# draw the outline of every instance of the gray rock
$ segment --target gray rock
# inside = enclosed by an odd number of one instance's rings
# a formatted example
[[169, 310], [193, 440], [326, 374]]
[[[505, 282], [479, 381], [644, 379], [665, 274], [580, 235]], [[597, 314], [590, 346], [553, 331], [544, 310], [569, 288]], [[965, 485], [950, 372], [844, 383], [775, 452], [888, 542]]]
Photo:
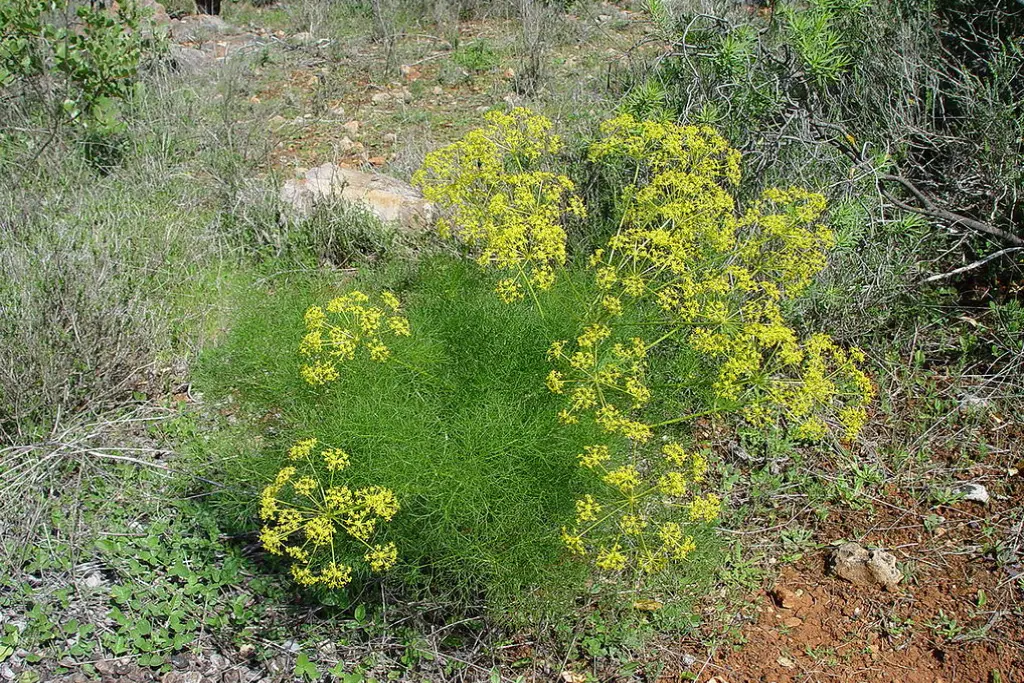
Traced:
[[217, 653], [214, 653], [209, 656], [208, 660], [211, 667], [215, 670], [219, 670], [229, 668], [231, 665], [230, 661], [225, 657]]
[[960, 410], [967, 412], [987, 412], [993, 409], [995, 405], [991, 399], [974, 395], [968, 394], [963, 396], [960, 402]]
[[990, 497], [986, 487], [980, 484], [971, 482], [965, 482], [957, 487], [956, 491], [964, 495], [964, 500], [984, 504], [989, 503]]
[[395, 222], [410, 230], [421, 230], [431, 225], [434, 215], [434, 207], [425, 200], [417, 189], [406, 183], [382, 174], [373, 174], [338, 166], [329, 162], [306, 172], [302, 178], [286, 181], [281, 190], [280, 198], [295, 216], [302, 217], [309, 215], [317, 203], [329, 198], [339, 198], [361, 206], [381, 220], [387, 222]]
[[834, 553], [832, 560], [832, 569], [834, 574], [856, 585], [879, 585], [890, 591], [894, 591], [903, 577], [902, 573], [897, 567], [897, 560], [891, 553], [878, 549], [869, 551], [858, 544], [850, 542], [840, 546]]
[[193, 670], [188, 672], [169, 672], [163, 676], [160, 683], [204, 683], [208, 680], [200, 673]]
[[215, 15], [202, 14], [186, 16], [179, 19], [170, 21], [170, 35], [176, 42], [187, 42], [208, 39], [215, 36], [232, 32], [232, 27], [220, 17]]
[[201, 72], [217, 61], [211, 54], [195, 48], [175, 44], [171, 44], [169, 54], [172, 65], [177, 70], [187, 74], [193, 74]]

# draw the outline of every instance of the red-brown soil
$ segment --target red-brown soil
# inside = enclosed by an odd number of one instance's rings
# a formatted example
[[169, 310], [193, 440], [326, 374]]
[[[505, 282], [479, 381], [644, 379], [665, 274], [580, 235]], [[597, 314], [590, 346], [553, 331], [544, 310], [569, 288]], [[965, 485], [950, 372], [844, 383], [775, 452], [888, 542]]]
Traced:
[[1015, 551], [996, 560], [991, 531], [986, 538], [982, 528], [996, 520], [1012, 528], [1006, 543], [1019, 549], [1022, 519], [1015, 524], [1005, 516], [1019, 514], [1024, 481], [1020, 474], [1006, 475], [988, 509], [969, 501], [938, 510], [946, 521], [929, 532], [920, 521], [927, 510], [908, 497], [892, 496], [893, 504], [876, 506], [873, 512], [851, 512], [817, 530], [820, 537], [856, 539], [866, 547], [883, 547], [894, 553], [903, 566], [912, 568], [899, 589], [891, 593], [843, 582], [827, 572], [831, 549], [815, 551], [782, 570], [774, 587], [754, 597], [754, 620], [742, 629], [744, 644], [718, 650], [704, 666], [698, 680], [711, 683], [834, 681], [900, 681], [904, 683], [1018, 683], [1024, 680], [1024, 580]]

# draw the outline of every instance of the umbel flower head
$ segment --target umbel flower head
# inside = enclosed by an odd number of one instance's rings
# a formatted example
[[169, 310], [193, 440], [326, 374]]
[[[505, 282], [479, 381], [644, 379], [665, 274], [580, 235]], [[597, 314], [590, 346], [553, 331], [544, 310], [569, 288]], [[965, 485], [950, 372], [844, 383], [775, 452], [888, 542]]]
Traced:
[[296, 441], [287, 453], [287, 463], [264, 489], [260, 497], [260, 516], [264, 523], [259, 536], [262, 545], [269, 553], [291, 558], [291, 576], [303, 586], [319, 585], [332, 589], [344, 588], [352, 579], [353, 567], [339, 559], [359, 555], [372, 572], [384, 572], [396, 564], [398, 553], [395, 543], [375, 543], [382, 524], [390, 521], [399, 510], [399, 502], [391, 490], [377, 486], [352, 489], [340, 480], [340, 475], [349, 466], [350, 456], [342, 449], [322, 446], [315, 437]]
[[304, 318], [306, 333], [299, 346], [299, 352], [309, 360], [301, 369], [302, 376], [311, 385], [322, 385], [339, 379], [338, 363], [354, 359], [358, 351], [364, 352], [372, 361], [385, 362], [391, 355], [391, 350], [384, 340], [411, 335], [409, 321], [402, 313], [399, 299], [392, 293], [386, 290], [379, 295], [379, 302], [375, 304], [369, 296], [360, 291], [353, 291], [330, 300], [325, 307], [313, 306], [307, 310]]
[[599, 484], [594, 494], [586, 494], [575, 502], [576, 516], [573, 525], [562, 528], [562, 541], [573, 556], [592, 557], [596, 567], [608, 571], [618, 571], [632, 568], [646, 574], [664, 570], [671, 562], [683, 560], [697, 547], [694, 538], [685, 532], [688, 526], [710, 524], [718, 518], [722, 505], [721, 499], [713, 493], [699, 495], [694, 492], [704, 480], [708, 469], [707, 457], [702, 450], [687, 450], [675, 442], [669, 442], [657, 453], [644, 458], [644, 471], [632, 463], [620, 463], [608, 445], [587, 446], [578, 457], [579, 465], [592, 473]]
[[425, 197], [447, 211], [449, 215], [440, 221], [441, 234], [456, 233], [461, 240], [478, 249], [478, 263], [498, 268], [504, 274], [495, 290], [505, 302], [519, 301], [528, 291], [547, 290], [555, 281], [555, 270], [566, 262], [566, 220], [583, 218], [586, 212], [574, 184], [567, 176], [550, 170], [563, 145], [558, 136], [551, 133], [552, 122], [521, 107], [507, 114], [496, 111], [486, 113], [487, 126], [469, 132], [459, 141], [427, 155], [422, 168], [413, 176], [413, 182], [422, 189]]

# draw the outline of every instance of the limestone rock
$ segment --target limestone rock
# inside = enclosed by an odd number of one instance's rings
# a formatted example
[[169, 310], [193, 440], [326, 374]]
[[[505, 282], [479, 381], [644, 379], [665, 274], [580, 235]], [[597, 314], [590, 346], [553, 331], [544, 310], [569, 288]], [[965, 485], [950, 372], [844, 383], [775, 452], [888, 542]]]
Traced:
[[985, 486], [977, 483], [970, 482], [966, 482], [957, 487], [956, 491], [964, 496], [964, 501], [976, 502], [984, 505], [989, 502], [990, 496]]
[[431, 224], [434, 214], [434, 207], [425, 200], [417, 189], [406, 183], [382, 174], [373, 174], [338, 166], [329, 162], [306, 172], [302, 178], [285, 181], [281, 191], [281, 200], [298, 216], [309, 215], [317, 203], [327, 198], [336, 197], [362, 206], [382, 221], [398, 223], [407, 229], [422, 230]]
[[175, 44], [171, 44], [169, 50], [170, 61], [174, 69], [183, 73], [190, 74], [199, 73], [217, 62], [211, 54], [195, 48]]
[[177, 20], [170, 20], [170, 32], [173, 39], [178, 42], [189, 42], [208, 39], [214, 36], [232, 32], [232, 27], [219, 16], [206, 14], [190, 15]]
[[895, 590], [904, 575], [897, 567], [897, 560], [891, 553], [878, 549], [869, 551], [858, 544], [851, 542], [842, 545], [834, 552], [832, 568], [835, 575], [856, 585], [880, 585], [890, 591]]

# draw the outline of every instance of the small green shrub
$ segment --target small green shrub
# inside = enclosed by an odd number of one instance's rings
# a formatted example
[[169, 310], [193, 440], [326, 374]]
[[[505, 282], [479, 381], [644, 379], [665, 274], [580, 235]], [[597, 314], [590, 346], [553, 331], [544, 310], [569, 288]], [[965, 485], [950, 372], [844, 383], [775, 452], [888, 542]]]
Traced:
[[[235, 394], [247, 411], [281, 413], [281, 420], [265, 450], [233, 463], [228, 477], [262, 487], [288, 463], [286, 453], [295, 440], [315, 436], [321, 443], [344, 449], [351, 457], [343, 482], [352, 488], [381, 485], [395, 492], [402, 509], [383, 529], [379, 542], [395, 542], [401, 554], [400, 576], [410, 584], [432, 588], [433, 596], [471, 604], [483, 594], [494, 605], [516, 600], [544, 585], [549, 599], [561, 588], [582, 583], [585, 574], [579, 565], [563, 562], [559, 528], [573, 518], [575, 494], [583, 495], [584, 475], [575, 463], [577, 454], [597, 436], [593, 429], [564, 430], [556, 418], [558, 399], [543, 389], [548, 339], [571, 333], [579, 318], [571, 291], [547, 302], [544, 317], [529, 307], [507, 307], [491, 293], [493, 282], [470, 263], [439, 257], [423, 264], [415, 273], [384, 279], [368, 276], [341, 288], [292, 288], [254, 302], [225, 345], [207, 359], [197, 384], [209, 395]], [[388, 340], [393, 362], [378, 363], [362, 352], [342, 368], [342, 380], [314, 390], [300, 375], [301, 358], [296, 353], [304, 333], [300, 324], [310, 303], [355, 286], [371, 292], [389, 285], [402, 299], [414, 335]], [[241, 512], [248, 525], [257, 516], [254, 499]]]
[[459, 47], [454, 54], [453, 59], [459, 65], [471, 71], [485, 71], [495, 68], [501, 59], [498, 54], [485, 40], [480, 39]]
[[149, 53], [161, 44], [152, 30], [146, 31], [145, 18], [132, 1], [118, 5], [116, 11], [74, 0], [47, 2], [36, 0], [11, 0], [0, 4], [0, 92], [9, 92], [17, 97], [5, 100], [0, 109], [10, 119], [20, 106], [22, 116], [41, 116], [51, 129], [68, 123], [80, 133], [84, 154], [97, 168], [107, 169], [119, 162], [126, 128], [122, 104], [131, 99], [138, 82], [139, 69]]
[[[782, 424], [798, 439], [815, 440], [834, 429], [852, 439], [865, 421], [873, 386], [859, 367], [864, 357], [820, 333], [803, 340], [783, 319], [783, 309], [823, 268], [835, 234], [820, 222], [824, 197], [801, 189], [771, 189], [741, 211], [728, 191], [740, 182], [739, 153], [712, 129], [619, 117], [605, 122], [588, 155], [592, 163], [618, 163], [631, 169], [633, 181], [621, 189], [619, 227], [603, 248], [569, 266], [566, 225], [587, 215], [572, 180], [557, 171], [562, 143], [545, 118], [518, 109], [487, 114], [488, 125], [429, 155], [414, 181], [447, 212], [441, 227], [474, 253], [478, 265], [499, 272], [496, 278], [465, 262], [434, 259], [389, 284], [373, 278], [311, 299], [307, 292], [263, 304], [248, 316], [208, 368], [209, 389], [222, 396], [232, 391], [256, 414], [278, 416], [271, 445], [226, 477], [261, 485], [262, 544], [272, 554], [286, 558], [298, 583], [321, 589], [344, 587], [354, 578], [396, 563], [406, 580], [465, 599], [479, 592], [491, 606], [528, 595], [549, 600], [583, 585], [591, 564], [614, 575], [657, 575], [700, 554], [723, 503], [715, 493], [704, 493], [710, 455], [688, 428], [700, 417], [731, 413], [760, 429]], [[662, 396], [651, 379], [667, 374], [683, 389]]]

